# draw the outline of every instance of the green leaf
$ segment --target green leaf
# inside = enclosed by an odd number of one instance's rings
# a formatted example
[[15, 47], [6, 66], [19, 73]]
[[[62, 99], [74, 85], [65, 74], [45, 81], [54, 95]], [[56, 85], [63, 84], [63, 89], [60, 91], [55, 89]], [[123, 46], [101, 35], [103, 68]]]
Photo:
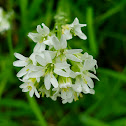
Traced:
[[33, 0], [30, 6], [29, 11], [29, 18], [32, 19], [34, 18], [41, 7], [41, 2], [42, 4], [43, 0]]
[[91, 117], [87, 115], [82, 114], [81, 116], [80, 114], [80, 119], [82, 123], [86, 126], [109, 126], [111, 125], [107, 124], [104, 122], [95, 118]]
[[97, 56], [98, 54], [98, 46], [96, 42], [95, 34], [93, 20], [93, 8], [89, 7], [87, 9], [87, 17], [86, 15], [87, 21], [88, 35], [89, 44], [90, 48], [90, 50], [94, 56]]
[[122, 73], [114, 71], [109, 69], [99, 68], [98, 71], [98, 73], [102, 74], [106, 74], [106, 75], [117, 79], [122, 81], [126, 82], [126, 75]]
[[115, 7], [110, 7], [112, 8], [105, 13], [97, 17], [95, 22], [101, 24], [102, 23], [107, 19], [116, 13], [122, 10], [122, 8], [123, 10], [126, 4], [126, 1], [124, 0], [122, 1], [120, 1], [122, 2], [118, 4], [117, 3]]
[[4, 98], [0, 100], [0, 106], [3, 106], [8, 108], [11, 107], [9, 108], [14, 108], [27, 109], [29, 110], [30, 109], [28, 103], [26, 103], [26, 102], [22, 100], [19, 100], [15, 99], [17, 100]]

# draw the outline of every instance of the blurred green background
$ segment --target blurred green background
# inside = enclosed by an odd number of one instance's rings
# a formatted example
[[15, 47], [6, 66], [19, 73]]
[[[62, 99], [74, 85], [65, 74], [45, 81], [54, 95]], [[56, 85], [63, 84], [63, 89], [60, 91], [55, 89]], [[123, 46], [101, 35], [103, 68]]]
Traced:
[[[91, 0], [0, 0], [0, 6], [4, 8], [8, 12], [12, 10], [14, 11], [14, 15], [11, 21], [11, 29], [3, 34], [0, 35], [0, 126], [126, 126], [126, 0], [99, 0], [95, 1]], [[95, 87], [96, 95], [91, 95], [89, 94], [85, 95], [77, 101], [70, 104], [63, 105], [60, 99], [53, 101], [49, 98], [44, 98], [38, 99], [34, 97], [30, 98], [26, 93], [22, 93], [21, 89], [18, 87], [21, 83], [16, 76], [16, 74], [20, 68], [15, 68], [12, 64], [15, 59], [13, 53], [18, 52], [28, 57], [32, 52], [35, 43], [30, 40], [27, 36], [28, 32], [35, 32], [37, 24], [45, 23], [48, 27], [52, 28], [54, 24], [54, 17], [58, 12], [62, 12], [67, 13], [68, 23], [72, 23], [75, 17], [79, 17], [80, 23], [86, 23], [88, 27], [82, 28], [83, 32], [87, 35], [88, 39], [84, 41], [76, 37], [68, 42], [72, 48], [82, 48], [86, 52], [94, 56], [95, 59], [97, 59], [99, 68], [97, 71], [97, 75], [100, 81], [95, 81]]]

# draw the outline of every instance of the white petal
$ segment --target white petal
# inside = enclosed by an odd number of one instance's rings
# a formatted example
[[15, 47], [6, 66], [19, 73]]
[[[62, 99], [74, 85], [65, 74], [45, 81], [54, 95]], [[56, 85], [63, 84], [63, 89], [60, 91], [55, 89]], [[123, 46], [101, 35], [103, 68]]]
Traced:
[[33, 88], [29, 93], [30, 97], [33, 97], [34, 92]]
[[36, 55], [38, 56], [35, 56], [37, 62], [43, 66], [46, 66], [46, 62], [45, 59], [40, 56]]
[[52, 63], [52, 60], [49, 52], [47, 51], [45, 51], [44, 54], [46, 62], [46, 65], [48, 63]]
[[56, 51], [47, 51], [50, 53], [51, 59], [55, 59], [54, 58], [56, 55]]
[[35, 78], [43, 76], [44, 72], [42, 71], [35, 71], [30, 73], [29, 72], [28, 77], [32, 78]]
[[32, 53], [29, 58], [32, 60], [34, 66], [35, 64], [36, 66], [37, 62], [35, 58], [36, 54], [34, 53]]
[[82, 58], [81, 56], [82, 60], [84, 60], [88, 59], [93, 60], [93, 56], [89, 55], [86, 51], [82, 56]]
[[67, 54], [73, 54], [80, 53], [84, 50], [80, 49], [69, 49], [71, 50], [66, 50], [67, 52]]
[[30, 65], [29, 68], [31, 71], [42, 71], [43, 69], [44, 68], [40, 66]]
[[22, 55], [18, 53], [14, 53], [14, 56], [18, 59], [25, 61], [28, 59], [29, 58], [27, 58]]
[[80, 93], [81, 91], [82, 93], [82, 88], [80, 84], [73, 84], [72, 86], [74, 90], [75, 91]]
[[99, 79], [93, 74], [89, 72], [88, 72], [87, 76], [91, 77], [92, 78], [97, 79], [99, 82]]
[[73, 93], [71, 93], [73, 92], [69, 90], [67, 93], [67, 98], [71, 98]]
[[29, 75], [28, 77], [29, 73], [27, 73], [27, 74], [23, 76], [22, 81], [25, 81], [29, 79]]
[[21, 88], [25, 88], [29, 85], [26, 83], [21, 84], [19, 87]]
[[52, 45], [51, 41], [50, 40], [46, 40], [42, 42], [47, 45]]
[[40, 94], [38, 92], [36, 88], [35, 90], [35, 94], [37, 98], [40, 98]]
[[64, 36], [62, 34], [60, 41], [60, 47], [61, 49], [65, 49], [67, 46], [67, 42]]
[[94, 83], [91, 78], [86, 76], [85, 78], [89, 87], [92, 88], [94, 88]]
[[41, 42], [42, 41], [42, 37], [41, 34], [37, 33], [31, 33], [31, 31], [28, 35], [28, 37], [29, 37], [35, 42]]
[[28, 63], [24, 61], [18, 60], [13, 62], [13, 66], [20, 67], [26, 66]]
[[21, 77], [25, 75], [27, 73], [27, 69], [29, 68], [24, 67], [26, 68], [22, 68], [17, 74], [17, 77]]
[[40, 81], [40, 77], [37, 77], [36, 79], [39, 84]]
[[66, 58], [70, 60], [78, 62], [82, 62], [82, 60], [81, 60], [75, 56], [71, 54], [66, 54]]
[[39, 33], [43, 32], [43, 28], [42, 30], [41, 25], [37, 25], [37, 29], [36, 29], [38, 33]]
[[67, 97], [66, 96], [66, 92], [62, 91], [61, 92], [61, 98], [66, 99]]
[[82, 84], [83, 92], [84, 93], [90, 93], [90, 88], [86, 85], [88, 84]]
[[90, 90], [90, 94], [95, 94], [95, 90], [91, 89]]
[[77, 17], [76, 17], [73, 22], [72, 24], [74, 25], [78, 25], [79, 23], [79, 21]]
[[86, 59], [88, 60], [85, 60], [83, 68], [83, 70], [89, 70], [93, 69], [93, 68], [96, 64], [96, 60], [92, 59], [94, 60]]
[[22, 92], [28, 92], [29, 91], [28, 88], [24, 88], [23, 90], [22, 88]]
[[45, 44], [43, 43], [37, 43], [34, 48], [34, 52], [41, 52], [45, 50]]
[[58, 82], [54, 75], [51, 75], [51, 77], [50, 81], [55, 88], [59, 87], [58, 86]]
[[56, 63], [55, 66], [55, 68], [62, 69], [69, 68], [70, 66], [70, 64], [64, 63]]
[[55, 49], [58, 50], [60, 49], [60, 43], [57, 37], [55, 35], [52, 39], [53, 44]]
[[75, 30], [75, 34], [80, 38], [84, 40], [88, 39], [87, 38], [87, 37], [84, 33], [76, 31]]
[[70, 75], [71, 78], [75, 78], [76, 76], [82, 74], [79, 72], [75, 72], [71, 70], [69, 71]]
[[54, 68], [54, 73], [56, 73], [58, 75], [65, 77], [69, 77], [69, 74], [66, 72], [60, 69]]
[[42, 24], [43, 28], [43, 32], [45, 33], [42, 34], [47, 35], [48, 35], [50, 31], [48, 27], [43, 23]]
[[49, 90], [51, 86], [50, 79], [50, 77], [51, 79], [50, 74], [46, 74], [48, 75], [45, 75], [44, 79], [44, 83], [47, 90]]
[[65, 29], [63, 36], [64, 36], [66, 40], [68, 40], [72, 39], [72, 33], [71, 35], [70, 30]]
[[67, 102], [66, 98], [65, 100], [62, 100], [63, 105], [64, 104], [68, 103]]

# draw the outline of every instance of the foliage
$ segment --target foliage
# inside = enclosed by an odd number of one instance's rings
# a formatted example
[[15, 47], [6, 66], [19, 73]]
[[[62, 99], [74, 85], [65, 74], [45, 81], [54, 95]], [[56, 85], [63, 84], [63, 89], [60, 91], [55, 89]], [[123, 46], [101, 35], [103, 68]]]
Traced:
[[[53, 126], [74, 126], [78, 125], [91, 126], [126, 126], [126, 99], [125, 101], [126, 93], [126, 51], [126, 39], [125, 35], [126, 27], [126, 18], [125, 14], [126, 10], [126, 0], [106, 0], [102, 1], [98, 0], [97, 1], [85, 0], [47, 0], [46, 2], [43, 0], [8, 0], [4, 1], [0, 0], [0, 5], [7, 11], [14, 10], [14, 16], [11, 22], [12, 29], [6, 32], [0, 36], [0, 126], [42, 126], [46, 125]], [[81, 22], [87, 24], [86, 32], [84, 31], [88, 38], [86, 41], [80, 40], [76, 38], [68, 43], [72, 48], [81, 48], [85, 51], [94, 56], [98, 61], [99, 68], [97, 76], [99, 77], [100, 81], [96, 83], [95, 87], [96, 95], [84, 95], [84, 97], [77, 101], [70, 104], [63, 105], [60, 100], [54, 101], [48, 98], [36, 99], [38, 98], [29, 98], [24, 92], [23, 94], [19, 88], [20, 83], [21, 84], [15, 76], [19, 69], [12, 66], [12, 64], [15, 59], [13, 53], [18, 52], [28, 56], [32, 51], [34, 44], [27, 36], [28, 32], [36, 28], [37, 25], [43, 22], [49, 27], [52, 27], [54, 23], [54, 17], [58, 12], [63, 12], [67, 14], [66, 16], [71, 23], [76, 16]]]

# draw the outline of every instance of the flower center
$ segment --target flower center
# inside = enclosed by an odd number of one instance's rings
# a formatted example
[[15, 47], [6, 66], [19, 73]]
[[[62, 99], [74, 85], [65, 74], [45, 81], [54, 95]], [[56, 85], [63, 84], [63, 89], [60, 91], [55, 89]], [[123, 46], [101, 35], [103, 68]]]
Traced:
[[31, 86], [27, 86], [28, 90], [31, 91], [32, 89], [32, 87]]

